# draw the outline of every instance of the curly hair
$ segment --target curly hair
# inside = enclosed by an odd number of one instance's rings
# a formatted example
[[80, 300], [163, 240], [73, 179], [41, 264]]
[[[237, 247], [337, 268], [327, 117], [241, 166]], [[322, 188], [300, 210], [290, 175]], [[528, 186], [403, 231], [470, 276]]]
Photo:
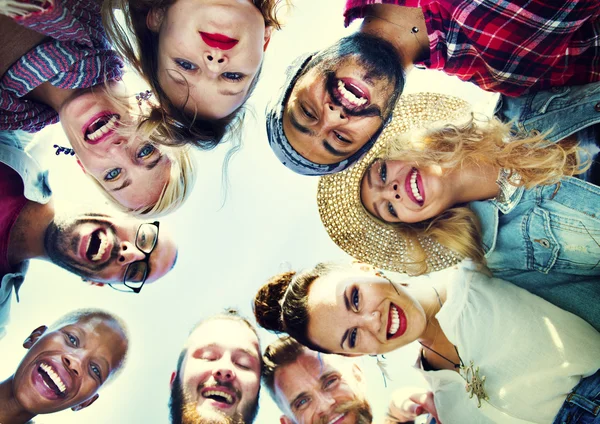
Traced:
[[[466, 120], [441, 126], [437, 124], [403, 133], [391, 138], [382, 156], [388, 160], [400, 160], [414, 163], [421, 167], [436, 165], [450, 172], [469, 166], [490, 167], [508, 170], [511, 184], [529, 189], [539, 185], [551, 185], [559, 183], [562, 177], [575, 175], [584, 172], [590, 165], [589, 155], [572, 140], [568, 139], [555, 143], [547, 141], [544, 134], [523, 134], [512, 131], [509, 124], [503, 123], [496, 118], [482, 117], [470, 112]], [[419, 242], [419, 238], [430, 237], [462, 256], [485, 264], [479, 221], [473, 211], [465, 205], [457, 205], [430, 219], [414, 224], [400, 223], [390, 224], [413, 244], [414, 248], [409, 254], [416, 265], [420, 265], [411, 274], [419, 275], [427, 272], [426, 255]], [[510, 178], [517, 173], [520, 178]]]

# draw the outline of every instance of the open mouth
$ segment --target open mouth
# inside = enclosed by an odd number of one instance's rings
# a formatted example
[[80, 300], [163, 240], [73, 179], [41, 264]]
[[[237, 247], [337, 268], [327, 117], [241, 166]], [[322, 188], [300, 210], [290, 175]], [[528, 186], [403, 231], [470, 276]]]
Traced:
[[346, 78], [339, 79], [336, 79], [335, 85], [333, 90], [333, 94], [337, 101], [342, 104], [343, 107], [351, 111], [356, 112], [364, 109], [369, 103], [369, 95], [367, 90], [356, 81]]
[[101, 261], [105, 257], [108, 250], [108, 236], [103, 229], [98, 229], [92, 233], [88, 240], [85, 254], [87, 259], [93, 262]]
[[223, 50], [229, 50], [235, 46], [238, 42], [238, 40], [234, 39], [222, 34], [217, 33], [213, 34], [203, 32], [199, 32], [202, 39], [209, 47], [216, 48]]
[[66, 397], [67, 392], [66, 385], [52, 366], [51, 366], [43, 362], [41, 362], [37, 370], [41, 377], [46, 387], [56, 394], [56, 396], [63, 398]]
[[332, 418], [329, 420], [327, 424], [338, 424], [342, 422], [346, 415], [346, 413], [342, 413], [336, 415]]
[[232, 405], [236, 402], [236, 396], [230, 392], [219, 388], [209, 388], [202, 390], [201, 394], [203, 398], [212, 400], [222, 407], [228, 407]]
[[91, 119], [84, 128], [84, 140], [91, 144], [97, 144], [104, 140], [118, 128], [120, 116], [117, 114], [102, 112]]
[[401, 336], [406, 330], [406, 318], [403, 310], [392, 303], [390, 303], [387, 330], [387, 339], [389, 340]]
[[407, 176], [405, 183], [405, 188], [409, 198], [415, 203], [419, 205], [419, 206], [423, 206], [425, 199], [425, 195], [423, 186], [422, 179], [419, 172], [416, 168], [412, 168], [411, 172]]

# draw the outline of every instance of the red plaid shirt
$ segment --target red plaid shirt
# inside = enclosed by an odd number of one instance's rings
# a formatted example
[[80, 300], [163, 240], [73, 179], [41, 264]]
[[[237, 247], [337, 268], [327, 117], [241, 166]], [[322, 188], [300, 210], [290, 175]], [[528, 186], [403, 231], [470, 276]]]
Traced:
[[439, 69], [462, 80], [471, 82], [488, 91], [498, 92], [510, 96], [519, 96], [531, 89], [536, 91], [555, 86], [581, 85], [600, 80], [600, 0], [569, 0], [563, 1], [527, 0], [347, 0], [345, 14], [345, 25], [367, 14], [367, 6], [380, 3], [387, 3], [410, 7], [420, 7], [424, 13], [430, 45], [430, 58], [421, 64], [430, 69]]

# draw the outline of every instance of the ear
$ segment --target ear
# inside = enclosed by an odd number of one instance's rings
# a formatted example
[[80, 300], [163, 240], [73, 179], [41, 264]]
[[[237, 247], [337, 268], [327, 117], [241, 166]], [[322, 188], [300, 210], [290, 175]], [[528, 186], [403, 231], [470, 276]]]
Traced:
[[81, 280], [85, 283], [90, 284], [88, 285], [102, 287], [106, 285], [106, 283], [102, 282], [98, 282], [93, 280], [82, 277]]
[[153, 8], [148, 12], [146, 20], [146, 24], [148, 29], [153, 32], [158, 33], [164, 17], [165, 10], [161, 8]]
[[354, 376], [356, 380], [360, 383], [363, 381], [363, 374], [362, 369], [357, 365], [359, 364], [353, 364], [352, 367], [352, 371]]
[[78, 165], [79, 165], [83, 172], [87, 174], [86, 170], [79, 158], [77, 156], [76, 161]]
[[273, 27], [270, 26], [265, 28], [264, 42], [263, 51], [267, 51], [266, 50], [268, 46], [269, 45], [273, 30]]
[[88, 407], [92, 404], [99, 398], [99, 394], [97, 392], [93, 397], [71, 408], [73, 412], [75, 412], [79, 411]]
[[280, 424], [293, 424], [293, 423], [289, 418], [284, 415], [283, 414], [280, 418]]
[[34, 330], [32, 332], [25, 340], [23, 344], [23, 348], [30, 349], [35, 343], [47, 330], [47, 326], [43, 325], [41, 326], [40, 326]]
[[175, 380], [176, 376], [176, 372], [174, 371], [173, 371], [170, 378], [170, 382], [169, 384], [171, 389], [173, 386], [173, 384]]
[[365, 272], [375, 272], [375, 268], [371, 265], [357, 260], [353, 260], [351, 264], [352, 268]]

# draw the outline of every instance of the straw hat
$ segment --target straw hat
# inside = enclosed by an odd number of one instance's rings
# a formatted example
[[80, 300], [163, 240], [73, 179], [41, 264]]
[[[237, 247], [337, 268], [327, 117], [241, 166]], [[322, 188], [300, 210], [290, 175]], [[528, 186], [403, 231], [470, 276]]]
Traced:
[[[365, 210], [360, 198], [360, 184], [365, 171], [375, 159], [384, 156], [389, 140], [399, 134], [412, 130], [433, 126], [438, 128], [460, 116], [464, 117], [471, 109], [468, 103], [456, 97], [432, 93], [415, 93], [401, 96], [393, 112], [393, 118], [383, 131], [371, 150], [351, 168], [339, 173], [321, 177], [318, 186], [317, 201], [321, 219], [329, 235], [338, 246], [350, 255], [358, 259], [388, 270], [413, 274], [424, 273], [424, 264], [416, 264], [407, 253], [414, 248], [412, 241], [406, 239], [393, 224], [385, 223], [374, 217]], [[462, 259], [457, 254], [428, 237], [419, 236], [418, 241], [426, 254], [427, 272], [443, 269], [453, 265]]]

